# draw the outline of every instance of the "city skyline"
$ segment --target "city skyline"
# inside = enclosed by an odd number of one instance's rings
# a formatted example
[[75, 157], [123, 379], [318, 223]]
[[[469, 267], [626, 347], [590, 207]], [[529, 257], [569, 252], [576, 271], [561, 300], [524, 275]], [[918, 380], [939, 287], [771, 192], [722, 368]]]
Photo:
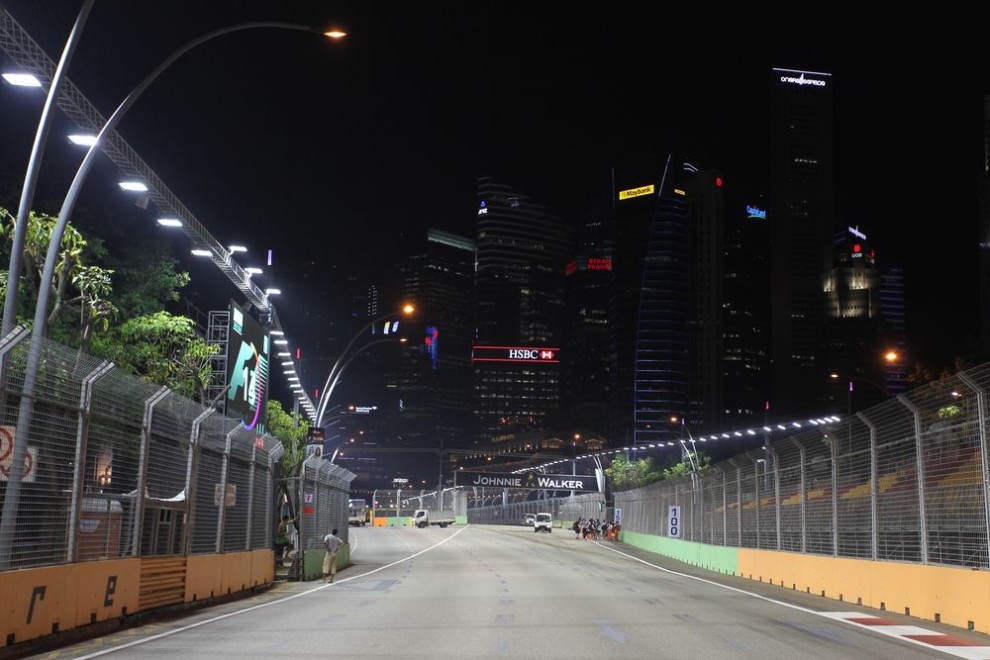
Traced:
[[[157, 82], [119, 130], [221, 241], [248, 241], [255, 259], [274, 251], [274, 281], [288, 293], [275, 302], [288, 333], [301, 333], [307, 303], [290, 294], [300, 282], [295, 264], [325, 261], [325, 272], [347, 274], [346, 253], [391, 266], [405, 238], [434, 226], [472, 238], [477, 176], [491, 175], [525, 193], [573, 225], [609, 199], [611, 167], [628, 154], [653, 156], [682, 146], [705, 166], [724, 171], [728, 190], [765, 190], [769, 168], [760, 161], [768, 138], [766, 74], [773, 66], [832, 72], [836, 82], [837, 226], [853, 226], [869, 233], [878, 249], [904, 263], [908, 295], [908, 337], [917, 355], [944, 364], [962, 352], [978, 318], [976, 183], [982, 143], [982, 94], [990, 90], [985, 55], [929, 52], [901, 53], [872, 38], [865, 23], [813, 33], [785, 34], [771, 47], [769, 29], [756, 14], [734, 27], [711, 25], [711, 53], [733, 67], [688, 62], [674, 47], [657, 48], [655, 28], [637, 24], [621, 12], [597, 16], [589, 23], [539, 10], [436, 7], [335, 17], [354, 26], [348, 42], [326, 45], [297, 34], [257, 31], [204, 47]], [[106, 113], [156, 63], [186, 40], [213, 28], [244, 20], [268, 19], [315, 23], [328, 18], [320, 2], [273, 8], [267, 3], [211, 3], [210, 8], [138, 8], [111, 2], [94, 7], [69, 76]], [[6, 2], [6, 6], [56, 60], [79, 2]], [[18, 192], [41, 99], [23, 105], [4, 89], [3, 120], [20, 128], [2, 152], [4, 190]], [[213, 269], [189, 260], [182, 240], [172, 239], [178, 259], [194, 275], [189, 290], [206, 302], [211, 294], [237, 299], [237, 291]], [[75, 164], [53, 133], [38, 195], [58, 200]], [[85, 193], [90, 209], [112, 204], [151, 233], [153, 220], [108, 188], [113, 172], [96, 172]], [[954, 59], [965, 72], [962, 85], [931, 72]], [[934, 207], [933, 238], [920, 240], [918, 213]], [[917, 202], [924, 190], [945, 196], [933, 207]], [[689, 30], [672, 45], [696, 45]], [[896, 92], [924, 90], [906, 104]], [[245, 142], [243, 129], [264, 127]], [[287, 74], [287, 82], [271, 83], [275, 73]]]

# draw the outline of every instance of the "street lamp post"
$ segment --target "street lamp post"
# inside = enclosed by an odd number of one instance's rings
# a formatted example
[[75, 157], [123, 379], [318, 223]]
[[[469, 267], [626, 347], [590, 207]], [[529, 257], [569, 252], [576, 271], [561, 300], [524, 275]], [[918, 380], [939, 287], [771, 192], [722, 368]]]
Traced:
[[27, 233], [27, 228], [43, 154], [51, 124], [51, 111], [56, 102], [66, 70], [74, 54], [78, 41], [93, 4], [95, 0], [85, 0], [64, 48], [62, 57], [53, 76], [42, 114], [40, 118], [23, 186], [12, 239], [11, 255], [8, 268], [8, 285], [4, 304], [2, 326], [0, 326], [4, 335], [12, 329], [16, 321], [20, 273], [22, 269], [22, 259]]
[[[687, 456], [693, 472], [697, 473], [698, 467], [696, 454], [697, 452], [695, 440], [686, 425], [686, 421], [683, 416], [679, 418], [674, 414], [669, 420], [674, 423], [680, 422], [679, 444], [682, 446], [682, 462], [685, 455]], [[683, 437], [686, 432], [692, 448], [689, 451]]]
[[[13, 467], [8, 478], [0, 526], [0, 570], [8, 568], [15, 527], [15, 513], [19, 504], [23, 465], [33, 413], [34, 393], [41, 354], [41, 343], [46, 331], [49, 296], [61, 240], [84, 183], [107, 134], [113, 131], [127, 111], [160, 74], [183, 55], [198, 46], [217, 37], [238, 31], [260, 28], [275, 28], [319, 32], [312, 27], [287, 23], [262, 21], [236, 24], [207, 33], [186, 43], [164, 60], [133, 89], [112, 114], [91, 145], [77, 171], [64, 200], [49, 243], [39, 290], [25, 371], [11, 462]], [[322, 33], [333, 38], [341, 38], [344, 33]], [[8, 281], [8, 298], [11, 286], [17, 283]]]
[[[360, 349], [350, 356], [346, 355], [354, 344], [363, 334], [377, 323], [396, 315], [396, 312], [391, 312], [374, 319], [358, 331], [345, 347], [331, 369], [322, 391], [314, 422], [314, 426], [321, 426], [323, 416], [333, 388], [342, 372], [354, 357], [356, 355], [372, 344], [390, 340], [388, 339], [378, 340], [370, 343]], [[414, 313], [415, 309], [413, 305], [405, 304], [400, 312], [407, 315]]]

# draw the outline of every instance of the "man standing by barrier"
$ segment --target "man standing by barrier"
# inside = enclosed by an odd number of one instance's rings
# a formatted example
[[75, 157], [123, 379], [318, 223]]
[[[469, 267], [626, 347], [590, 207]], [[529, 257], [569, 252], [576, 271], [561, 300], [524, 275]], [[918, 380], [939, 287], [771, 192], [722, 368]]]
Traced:
[[322, 571], [325, 582], [333, 583], [337, 568], [337, 562], [338, 552], [344, 541], [337, 536], [338, 530], [335, 528], [322, 539], [326, 550], [326, 554], [323, 562]]

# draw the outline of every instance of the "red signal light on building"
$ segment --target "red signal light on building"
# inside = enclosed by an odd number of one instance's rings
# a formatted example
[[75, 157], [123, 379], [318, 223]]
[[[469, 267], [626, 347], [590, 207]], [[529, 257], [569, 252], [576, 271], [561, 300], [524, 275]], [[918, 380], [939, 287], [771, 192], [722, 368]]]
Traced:
[[723, 179], [720, 177], [716, 177], [715, 179], [715, 183], [716, 187], [722, 187], [723, 183]]

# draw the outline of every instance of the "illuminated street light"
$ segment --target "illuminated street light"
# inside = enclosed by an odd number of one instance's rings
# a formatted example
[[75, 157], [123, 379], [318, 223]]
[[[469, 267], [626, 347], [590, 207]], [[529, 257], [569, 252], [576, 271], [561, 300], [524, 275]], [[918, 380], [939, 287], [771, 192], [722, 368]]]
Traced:
[[[118, 183], [118, 185], [122, 190], [132, 192], [147, 192], [148, 188], [146, 184], [142, 182], [133, 180], [126, 180]], [[95, 146], [96, 142], [92, 145]]]
[[162, 226], [169, 227], [182, 227], [183, 225], [181, 220], [177, 218], [157, 218], [157, 223]]
[[[331, 393], [345, 365], [345, 359], [349, 365], [348, 353], [356, 341], [377, 323], [394, 316], [396, 312], [391, 312], [374, 319], [356, 333], [341, 353], [331, 370], [323, 389], [323, 395], [317, 408], [317, 414], [313, 424], [318, 427], [322, 426], [321, 422]], [[415, 311], [415, 307], [407, 302], [402, 308], [401, 314], [412, 315]], [[370, 343], [362, 348], [361, 351], [374, 344], [388, 339]]]
[[[42, 343], [46, 329], [50, 291], [62, 238], [70, 217], [105, 136], [113, 132], [126, 112], [160, 74], [182, 56], [194, 48], [217, 37], [238, 31], [256, 28], [279, 28], [314, 32], [312, 27], [285, 23], [267, 22], [241, 23], [215, 30], [190, 41], [172, 53], [134, 88], [111, 115], [88, 150], [71, 183], [50, 236], [35, 312], [25, 369], [13, 446], [9, 454], [12, 469], [7, 482], [0, 521], [0, 570], [8, 568], [16, 525], [22, 481], [22, 473], [34, 411], [35, 389], [41, 357]], [[40, 152], [46, 140], [50, 123], [49, 109], [57, 97], [65, 62], [69, 60], [94, 0], [85, 0], [67, 44], [49, 94], [37, 134], [24, 186], [12, 244], [12, 254], [2, 327], [4, 334], [11, 328], [16, 317], [17, 284], [21, 271], [21, 254], [25, 239], [28, 211], [33, 198], [40, 161]]]
[[[11, 330], [16, 321], [18, 282], [21, 275], [30, 211], [32, 205], [43, 154], [52, 122], [52, 113], [81, 34], [95, 0], [84, 0], [68, 38], [50, 84], [44, 107], [40, 117], [27, 167], [12, 238], [11, 255], [8, 270], [8, 284], [0, 330], [4, 335]], [[11, 85], [41, 87], [41, 82], [32, 74], [9, 72], [2, 76]], [[4, 565], [6, 554], [7, 528], [0, 523], [0, 566]], [[19, 493], [19, 476], [13, 486], [15, 500]], [[13, 459], [21, 458], [15, 441]], [[8, 511], [5, 503], [4, 511]]]
[[41, 87], [42, 83], [37, 77], [32, 74], [20, 73], [5, 73], [1, 75], [5, 81], [13, 86], [34, 87]]
[[76, 145], [83, 146], [91, 146], [95, 144], [97, 139], [97, 135], [87, 134], [70, 134], [68, 137], [69, 142]]

